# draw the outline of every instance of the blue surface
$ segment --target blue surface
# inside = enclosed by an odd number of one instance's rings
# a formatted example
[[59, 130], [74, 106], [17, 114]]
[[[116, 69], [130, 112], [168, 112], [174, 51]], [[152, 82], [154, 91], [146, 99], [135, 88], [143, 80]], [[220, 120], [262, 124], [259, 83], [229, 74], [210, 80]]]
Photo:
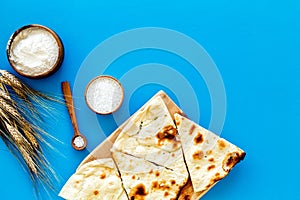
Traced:
[[[187, 1], [182, 2], [178, 1], [67, 1], [1, 1], [0, 21], [0, 67], [12, 71], [7, 61], [5, 49], [7, 41], [14, 31], [25, 24], [38, 23], [54, 29], [62, 38], [66, 51], [64, 63], [60, 70], [49, 78], [38, 80], [23, 79], [35, 88], [60, 95], [60, 81], [69, 80], [73, 86], [78, 76], [77, 72], [84, 60], [95, 47], [108, 38], [123, 31], [144, 27], [159, 27], [171, 29], [182, 33], [192, 38], [204, 47], [216, 64], [224, 82], [227, 100], [227, 111], [222, 136], [244, 149], [247, 153], [246, 159], [241, 163], [223, 180], [214, 187], [203, 199], [209, 200], [214, 199], [297, 199], [300, 195], [298, 187], [299, 173], [299, 136], [298, 126], [300, 119], [300, 78], [300, 4], [299, 0], [275, 1], [211, 1], [207, 2]], [[90, 152], [75, 152], [68, 143], [73, 132], [66, 109], [58, 108], [57, 119], [49, 122], [51, 133], [66, 144], [56, 146], [63, 156], [51, 151], [50, 158], [58, 174], [62, 176], [63, 182], [72, 174], [82, 159]], [[0, 141], [0, 199], [34, 199], [33, 190], [29, 178], [12, 155], [7, 150], [4, 144]], [[152, 63], [161, 63], [175, 68], [181, 65], [188, 67], [188, 63], [167, 53], [153, 50], [137, 52], [133, 52], [118, 59], [107, 69], [109, 74], [121, 77], [124, 72], [118, 66], [134, 67], [141, 64]], [[155, 84], [142, 86], [132, 95], [128, 105], [124, 105], [132, 113], [150, 96], [158, 89], [165, 87]], [[199, 92], [202, 97], [199, 101], [201, 114], [200, 123], [207, 128], [211, 115], [209, 94], [202, 79], [199, 76]], [[114, 127], [111, 117], [97, 117], [107, 136]], [[191, 71], [184, 77], [193, 80], [195, 74]], [[175, 98], [176, 94], [169, 90], [170, 95]], [[179, 96], [176, 101], [189, 97]], [[60, 199], [54, 196], [50, 199]]]

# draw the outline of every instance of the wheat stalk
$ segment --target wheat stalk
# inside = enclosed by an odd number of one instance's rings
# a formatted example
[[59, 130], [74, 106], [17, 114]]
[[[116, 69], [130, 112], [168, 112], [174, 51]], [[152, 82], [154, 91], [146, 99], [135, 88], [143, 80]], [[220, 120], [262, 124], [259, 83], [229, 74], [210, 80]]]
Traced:
[[[11, 101], [11, 98], [10, 97], [5, 91], [1, 90], [0, 91], [0, 97], [8, 101]], [[1, 81], [0, 80], [0, 82], [1, 82]]]
[[26, 93], [25, 88], [21, 82], [15, 76], [4, 70], [0, 70], [0, 74], [2, 75], [0, 78], [0, 82], [6, 85], [9, 85], [18, 96], [27, 103], [31, 103], [30, 102]]
[[33, 147], [35, 148], [39, 148], [39, 144], [38, 141], [32, 132], [32, 130], [27, 130], [27, 128], [25, 128], [24, 133], [25, 136]]
[[14, 141], [16, 142], [17, 146], [19, 146], [23, 145], [24, 141], [25, 142], [24, 138], [21, 134], [17, 129], [6, 122], [5, 121], [5, 125], [8, 131], [11, 135]]
[[[8, 115], [12, 115], [13, 118], [18, 119], [17, 123], [24, 128], [23, 129], [24, 135], [31, 144], [36, 148], [40, 147], [39, 146], [38, 142], [35, 135], [36, 135], [30, 126], [31, 126], [20, 114], [17, 110], [2, 99], [0, 97], [0, 114], [5, 117], [5, 118], [8, 122], [10, 118], [9, 119]], [[7, 123], [6, 126], [9, 126]], [[11, 127], [10, 129], [12, 129]]]
[[27, 169], [38, 194], [38, 182], [41, 182], [44, 188], [55, 189], [54, 181], [57, 181], [56, 174], [45, 157], [41, 148], [42, 144], [48, 145], [52, 147], [41, 135], [50, 137], [47, 138], [55, 138], [45, 132], [39, 125], [43, 122], [41, 118], [41, 113], [36, 109], [35, 105], [38, 105], [47, 111], [50, 109], [46, 101], [50, 100], [62, 103], [55, 99], [33, 89], [24, 83], [12, 74], [4, 70], [0, 70], [0, 136], [7, 146], [16, 157]]
[[2, 109], [4, 111], [8, 113], [14, 117], [18, 119], [23, 119], [23, 118], [20, 114], [16, 109], [17, 108], [15, 108], [7, 103], [7, 102], [0, 98], [0, 106]]
[[6, 122], [5, 123], [6, 127], [8, 131], [11, 135], [12, 137], [15, 142], [16, 147], [18, 147], [18, 148], [30, 170], [34, 173], [38, 173], [38, 172], [35, 166], [33, 159], [27, 151], [29, 150], [33, 150], [30, 147], [30, 145], [26, 139], [24, 137], [19, 131], [18, 129], [13, 126], [12, 126]]
[[8, 80], [11, 84], [9, 85], [14, 86], [15, 86], [19, 88], [22, 88], [22, 83], [13, 75], [5, 70], [0, 70], [0, 73], [3, 75], [1, 76]]
[[21, 146], [20, 149], [20, 151], [26, 163], [29, 167], [30, 170], [35, 174], [39, 173], [38, 172], [37, 167], [36, 169], [35, 163], [30, 155], [25, 149], [25, 148]]

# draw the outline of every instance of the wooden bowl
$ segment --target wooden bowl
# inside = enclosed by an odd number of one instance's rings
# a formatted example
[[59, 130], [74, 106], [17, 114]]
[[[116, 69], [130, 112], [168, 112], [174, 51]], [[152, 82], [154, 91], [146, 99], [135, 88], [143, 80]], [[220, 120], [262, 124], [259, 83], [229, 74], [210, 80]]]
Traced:
[[[123, 87], [119, 81], [115, 78], [111, 76], [105, 75], [101, 75], [103, 76], [98, 76], [91, 80], [88, 84], [85, 91], [85, 100], [89, 108], [94, 112], [98, 114], [100, 114], [105, 115], [110, 114], [114, 112], [119, 109], [122, 104], [122, 103], [124, 99], [124, 91]], [[100, 79], [107, 79], [112, 81], [118, 86], [121, 91], [121, 98], [119, 104], [111, 110], [107, 111], [101, 111], [98, 109], [93, 107], [89, 101], [88, 97], [88, 93], [90, 88], [95, 82], [99, 80]]]
[[[47, 27], [41, 25], [35, 24], [30, 24], [32, 25], [27, 25], [20, 28], [12, 34], [7, 44], [6, 51], [7, 57], [10, 64], [15, 71], [21, 75], [26, 77], [35, 79], [48, 77], [50, 75], [57, 71], [61, 65], [63, 61], [64, 57], [64, 47], [62, 42], [60, 38], [54, 31]], [[57, 52], [58, 50], [58, 56], [56, 62], [47, 70], [34, 75], [31, 74], [18, 69], [15, 62], [13, 61], [11, 56], [12, 54], [13, 46], [15, 38], [26, 29], [41, 29], [46, 31], [51, 34], [55, 40], [57, 44], [58, 47]]]

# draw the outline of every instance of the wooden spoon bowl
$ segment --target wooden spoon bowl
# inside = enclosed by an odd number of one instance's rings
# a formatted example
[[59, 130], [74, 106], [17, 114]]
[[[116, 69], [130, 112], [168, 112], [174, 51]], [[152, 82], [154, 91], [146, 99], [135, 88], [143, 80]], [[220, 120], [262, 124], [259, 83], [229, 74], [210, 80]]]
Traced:
[[[79, 151], [85, 149], [87, 145], [87, 141], [85, 136], [80, 133], [74, 133], [74, 137], [73, 135], [71, 142], [72, 146], [74, 149]], [[75, 139], [77, 138], [81, 138], [82, 140], [82, 146], [80, 143], [80, 146], [76, 145]]]

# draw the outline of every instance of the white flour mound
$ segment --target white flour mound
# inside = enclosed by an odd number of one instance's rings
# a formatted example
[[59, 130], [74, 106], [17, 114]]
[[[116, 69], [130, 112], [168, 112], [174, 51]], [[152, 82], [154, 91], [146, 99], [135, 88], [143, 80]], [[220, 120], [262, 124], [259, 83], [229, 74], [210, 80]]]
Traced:
[[53, 35], [46, 30], [41, 28], [35, 27], [31, 27], [21, 31], [14, 39], [10, 48], [10, 59], [14, 64], [16, 69], [22, 73], [28, 75], [33, 76], [37, 76], [46, 73], [50, 71], [54, 68], [59, 56], [59, 48], [56, 40]]

